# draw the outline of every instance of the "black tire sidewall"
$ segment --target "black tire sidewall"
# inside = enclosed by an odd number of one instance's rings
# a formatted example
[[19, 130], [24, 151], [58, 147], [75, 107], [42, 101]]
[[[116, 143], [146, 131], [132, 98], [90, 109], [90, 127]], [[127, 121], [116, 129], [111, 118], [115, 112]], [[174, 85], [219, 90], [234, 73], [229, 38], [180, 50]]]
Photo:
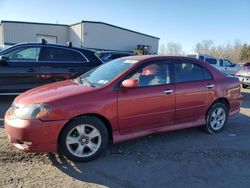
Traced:
[[[219, 102], [214, 104], [213, 104], [211, 108], [208, 111], [206, 118], [206, 125], [205, 127], [208, 132], [213, 134], [214, 133], [220, 132], [223, 128], [224, 130], [225, 125], [227, 124], [228, 116], [228, 110], [225, 104]], [[216, 130], [213, 128], [212, 127], [210, 123], [210, 122], [212, 115], [212, 114], [216, 108], [220, 108], [219, 107], [224, 109], [224, 110], [226, 114], [226, 119], [222, 127], [218, 130]]]
[[242, 84], [243, 89], [244, 88], [247, 88], [249, 86], [245, 84]]
[[[84, 162], [92, 160], [96, 158], [107, 148], [108, 144], [108, 132], [106, 127], [104, 123], [99, 119], [95, 117], [91, 116], [84, 116], [75, 119], [69, 122], [63, 129], [59, 137], [59, 147], [59, 151], [69, 159], [76, 162]], [[88, 124], [94, 127], [100, 132], [101, 138], [101, 144], [99, 148], [93, 155], [86, 157], [78, 157], [72, 154], [68, 149], [66, 143], [66, 139], [69, 132], [71, 130], [75, 127], [82, 124]]]

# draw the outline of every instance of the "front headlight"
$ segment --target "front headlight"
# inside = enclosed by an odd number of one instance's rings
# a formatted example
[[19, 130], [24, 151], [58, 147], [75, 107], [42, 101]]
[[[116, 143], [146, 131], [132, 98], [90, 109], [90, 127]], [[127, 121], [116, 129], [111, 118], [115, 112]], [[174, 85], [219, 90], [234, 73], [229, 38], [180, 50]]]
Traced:
[[47, 104], [32, 104], [30, 105], [24, 106], [16, 108], [10, 110], [10, 114], [11, 118], [20, 119], [29, 120], [34, 119], [38, 119], [45, 116], [50, 112], [51, 108], [51, 106]]

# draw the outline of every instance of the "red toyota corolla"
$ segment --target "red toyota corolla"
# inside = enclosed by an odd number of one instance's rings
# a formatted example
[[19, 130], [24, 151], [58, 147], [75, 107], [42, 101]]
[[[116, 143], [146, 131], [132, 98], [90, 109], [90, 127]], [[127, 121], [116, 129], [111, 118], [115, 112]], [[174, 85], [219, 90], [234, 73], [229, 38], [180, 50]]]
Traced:
[[208, 132], [213, 133], [220, 131], [225, 125], [228, 117], [239, 112], [242, 99], [240, 91], [240, 84], [238, 78], [227, 76], [203, 61], [185, 57], [151, 56], [132, 56], [114, 60], [96, 68], [74, 80], [63, 81], [29, 90], [17, 97], [7, 112], [5, 118], [5, 125], [10, 141], [19, 149], [32, 152], [61, 152], [70, 159], [76, 161], [87, 161], [95, 158], [105, 150], [109, 142], [115, 143], [154, 133], [174, 130], [197, 126], [204, 126]]

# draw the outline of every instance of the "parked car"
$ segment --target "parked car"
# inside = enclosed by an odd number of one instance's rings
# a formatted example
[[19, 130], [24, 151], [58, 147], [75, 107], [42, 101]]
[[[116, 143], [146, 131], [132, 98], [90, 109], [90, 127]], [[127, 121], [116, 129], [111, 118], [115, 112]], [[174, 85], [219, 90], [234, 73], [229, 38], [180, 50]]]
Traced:
[[49, 44], [43, 43], [24, 43], [12, 46], [0, 52], [0, 95], [18, 94], [29, 89], [33, 88], [37, 86], [71, 78], [74, 78], [88, 71], [93, 68], [102, 64], [102, 62], [95, 56], [94, 52], [89, 50], [63, 45]]
[[245, 69], [250, 69], [250, 62], [247, 62], [243, 64], [242, 68]]
[[96, 56], [97, 56], [105, 63], [112, 60], [123, 57], [127, 56], [131, 56], [135, 55], [135, 54], [131, 52], [115, 51], [98, 51], [97, 53], [96, 51]]
[[222, 72], [226, 74], [233, 75], [238, 71], [240, 67], [239, 67], [235, 64], [230, 61], [231, 60], [225, 59], [219, 59], [215, 57], [209, 55], [203, 54], [189, 54], [191, 55], [187, 55], [187, 57], [191, 57], [202, 60], [212, 65], [216, 68]]
[[236, 77], [237, 75], [239, 79], [242, 84], [243, 89], [244, 88], [248, 88], [246, 87], [250, 86], [250, 64], [248, 67], [247, 65], [249, 64], [245, 64], [243, 67], [236, 72]]
[[239, 112], [242, 99], [239, 78], [227, 76], [219, 71], [209, 64], [206, 64], [202, 61], [191, 58], [183, 57], [153, 56], [131, 56], [114, 60], [104, 64], [84, 74], [76, 79], [53, 83], [30, 90], [18, 96], [5, 114], [5, 126], [10, 142], [19, 149], [32, 152], [55, 152], [59, 151], [73, 161], [86, 161], [94, 159], [105, 150], [109, 142], [116, 143], [154, 133], [198, 126], [204, 126], [209, 133], [216, 133], [225, 127], [228, 117]]

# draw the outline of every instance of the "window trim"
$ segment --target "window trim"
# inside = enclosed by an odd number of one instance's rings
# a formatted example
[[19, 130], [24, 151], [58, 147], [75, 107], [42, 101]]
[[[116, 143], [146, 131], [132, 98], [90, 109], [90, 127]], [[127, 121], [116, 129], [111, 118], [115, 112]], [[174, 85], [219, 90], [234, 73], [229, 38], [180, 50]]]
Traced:
[[[88, 58], [79, 50], [76, 50], [72, 48], [60, 46], [53, 46], [49, 44], [44, 45], [38, 44], [27, 44], [21, 45], [20, 43], [20, 45], [12, 47], [11, 48], [6, 50], [2, 55], [6, 55], [5, 54], [15, 50], [19, 48], [28, 48], [39, 47], [40, 49], [40, 51], [38, 59], [35, 61], [26, 61], [29, 62], [39, 62], [43, 63], [50, 62], [57, 62], [57, 63], [59, 62], [64, 63], [65, 61], [41, 61], [40, 58], [40, 54], [43, 48], [46, 47], [58, 48], [74, 51], [80, 53], [81, 56], [84, 56], [82, 57], [88, 61], [66, 61], [71, 63], [74, 62], [75, 64], [75, 62], [79, 63], [80, 62], [84, 63], [88, 63], [90, 62]], [[16, 60], [9, 60], [7, 61], [11, 63], [16, 62], [22, 62], [24, 61]]]

